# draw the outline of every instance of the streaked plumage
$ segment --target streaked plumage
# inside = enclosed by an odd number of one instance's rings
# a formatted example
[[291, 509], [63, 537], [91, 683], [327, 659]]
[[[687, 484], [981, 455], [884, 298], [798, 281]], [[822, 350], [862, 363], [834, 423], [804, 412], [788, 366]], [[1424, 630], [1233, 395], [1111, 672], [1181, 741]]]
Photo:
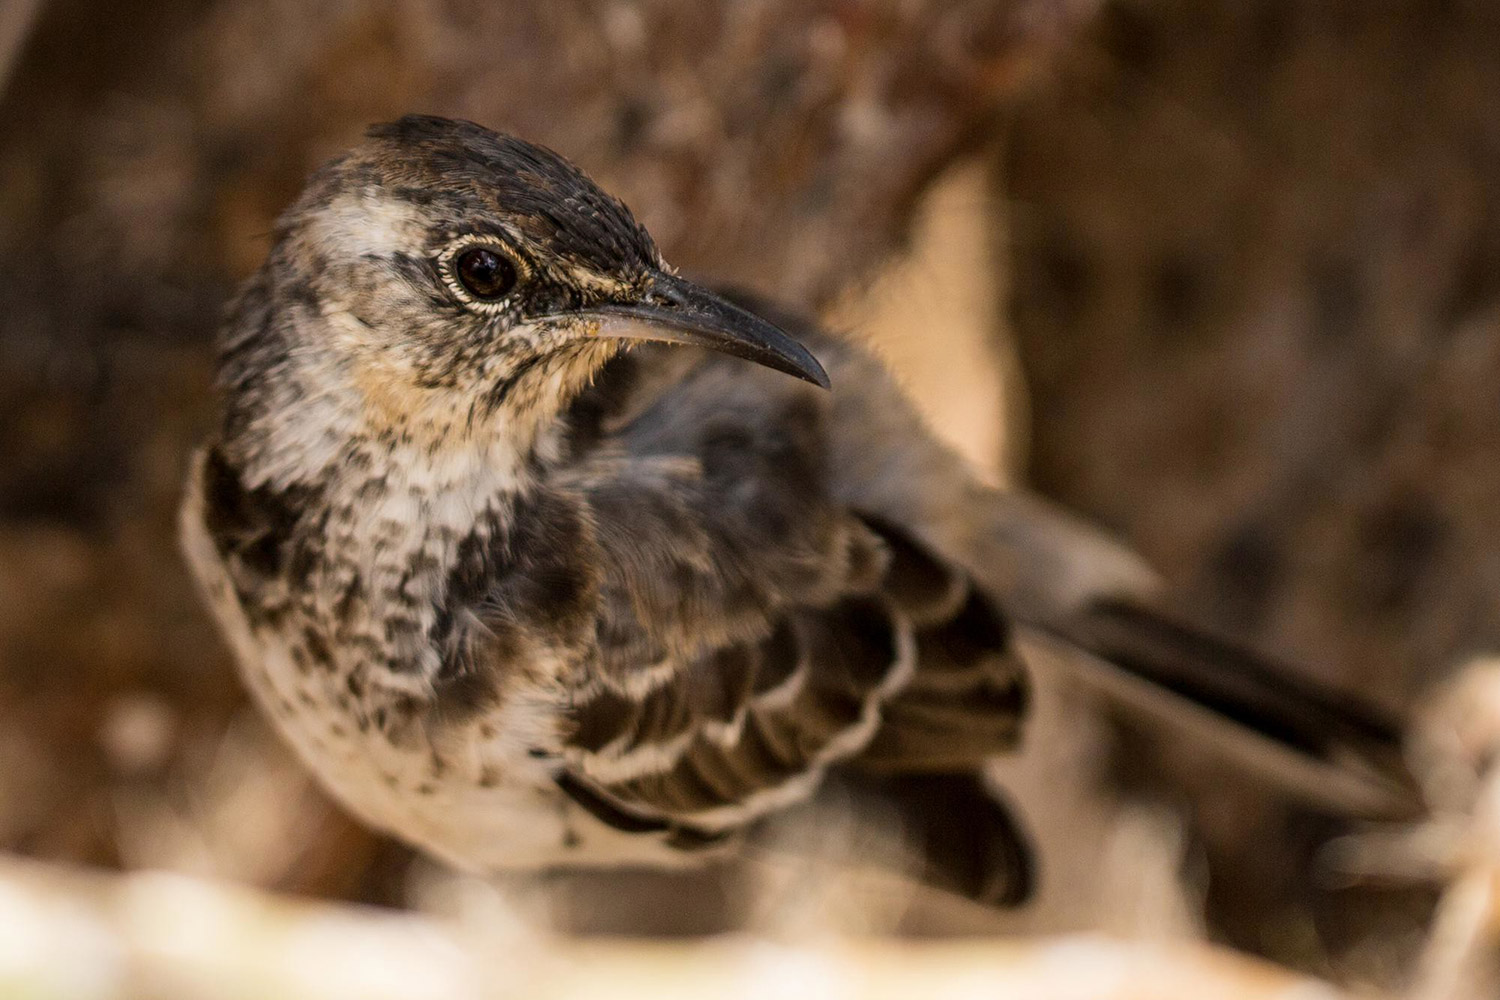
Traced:
[[[195, 464], [183, 517], [186, 550], [260, 703], [326, 786], [361, 817], [466, 868], [675, 862], [731, 845], [760, 819], [811, 796], [831, 770], [879, 774], [904, 793], [926, 788], [972, 835], [938, 837], [962, 872], [947, 883], [997, 902], [1023, 899], [1032, 881], [1024, 836], [978, 782], [982, 761], [1019, 743], [1029, 691], [1014, 621], [1115, 652], [1154, 681], [1247, 726], [1273, 730], [1287, 699], [1250, 718], [1238, 710], [1276, 678], [1219, 681], [1196, 662], [1225, 650], [1163, 635], [1153, 614], [1130, 615], [1150, 589], [1150, 574], [1124, 551], [1035, 501], [985, 489], [926, 430], [884, 371], [855, 345], [764, 303], [740, 297], [744, 312], [673, 276], [630, 213], [556, 155], [466, 123], [414, 117], [372, 131], [368, 143], [320, 171], [278, 229], [276, 248], [234, 307], [223, 342], [223, 423]], [[1306, 758], [1379, 770], [1391, 748], [1391, 730], [1317, 696], [1305, 713], [1324, 745], [1273, 734]], [[476, 261], [513, 283], [492, 300], [477, 298], [457, 270]], [[636, 346], [621, 338], [707, 343]]]

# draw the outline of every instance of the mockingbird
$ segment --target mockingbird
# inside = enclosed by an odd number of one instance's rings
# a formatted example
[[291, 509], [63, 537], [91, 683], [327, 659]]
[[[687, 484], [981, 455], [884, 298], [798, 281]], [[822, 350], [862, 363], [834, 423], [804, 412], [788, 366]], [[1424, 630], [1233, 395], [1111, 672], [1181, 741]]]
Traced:
[[762, 819], [812, 796], [829, 775], [881, 775], [932, 852], [934, 879], [999, 904], [1022, 900], [1032, 885], [1031, 855], [1019, 825], [978, 780], [983, 760], [1017, 746], [1028, 705], [1027, 659], [1051, 655], [1129, 703], [1164, 705], [1251, 735], [1309, 793], [1357, 810], [1382, 810], [1401, 796], [1394, 726], [1151, 611], [1151, 576], [1131, 554], [1040, 501], [983, 487], [928, 433], [885, 371], [857, 346], [764, 302], [713, 293], [676, 275], [628, 210], [555, 153], [465, 122], [415, 116], [371, 129], [365, 143], [321, 168], [277, 226], [270, 256], [234, 302], [221, 342], [222, 419], [192, 468], [182, 524], [188, 557], [259, 704], [329, 790], [361, 818], [466, 869], [672, 863], [731, 845]]

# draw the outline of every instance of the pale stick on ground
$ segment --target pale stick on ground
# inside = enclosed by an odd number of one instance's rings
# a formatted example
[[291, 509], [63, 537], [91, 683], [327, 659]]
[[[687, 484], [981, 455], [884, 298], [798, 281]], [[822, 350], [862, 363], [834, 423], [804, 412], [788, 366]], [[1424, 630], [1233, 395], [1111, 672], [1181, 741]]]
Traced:
[[852, 939], [809, 946], [733, 937], [690, 943], [541, 938], [513, 924], [496, 931], [496, 921], [483, 921], [484, 936], [466, 924], [413, 914], [294, 902], [238, 886], [161, 873], [97, 874], [0, 859], [0, 996], [40, 1000], [210, 1000], [273, 996], [290, 1000], [440, 1000], [571, 1000], [600, 996], [662, 1000], [692, 997], [865, 998], [1054, 998], [1060, 1000], [1340, 1000], [1334, 987], [1207, 946], [1127, 944], [1101, 936], [928, 943]]

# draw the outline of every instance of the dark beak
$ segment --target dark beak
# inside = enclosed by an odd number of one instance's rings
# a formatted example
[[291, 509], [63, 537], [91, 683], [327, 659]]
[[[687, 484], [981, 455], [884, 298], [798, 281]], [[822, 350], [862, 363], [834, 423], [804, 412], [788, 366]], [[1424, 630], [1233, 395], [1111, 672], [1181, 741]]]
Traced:
[[660, 272], [654, 273], [649, 293], [639, 302], [597, 305], [582, 311], [583, 315], [598, 319], [600, 337], [655, 341], [694, 345], [742, 358], [797, 377], [826, 389], [831, 386], [824, 368], [806, 348], [781, 329], [758, 316], [697, 285], [673, 275]]

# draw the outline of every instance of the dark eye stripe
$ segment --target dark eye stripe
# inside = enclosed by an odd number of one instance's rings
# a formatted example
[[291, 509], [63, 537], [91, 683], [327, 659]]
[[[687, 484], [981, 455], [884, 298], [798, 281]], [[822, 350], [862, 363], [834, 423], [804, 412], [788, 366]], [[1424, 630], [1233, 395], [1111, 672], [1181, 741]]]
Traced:
[[389, 265], [396, 273], [414, 285], [425, 286], [438, 275], [433, 261], [406, 253], [398, 252], [389, 256]]

